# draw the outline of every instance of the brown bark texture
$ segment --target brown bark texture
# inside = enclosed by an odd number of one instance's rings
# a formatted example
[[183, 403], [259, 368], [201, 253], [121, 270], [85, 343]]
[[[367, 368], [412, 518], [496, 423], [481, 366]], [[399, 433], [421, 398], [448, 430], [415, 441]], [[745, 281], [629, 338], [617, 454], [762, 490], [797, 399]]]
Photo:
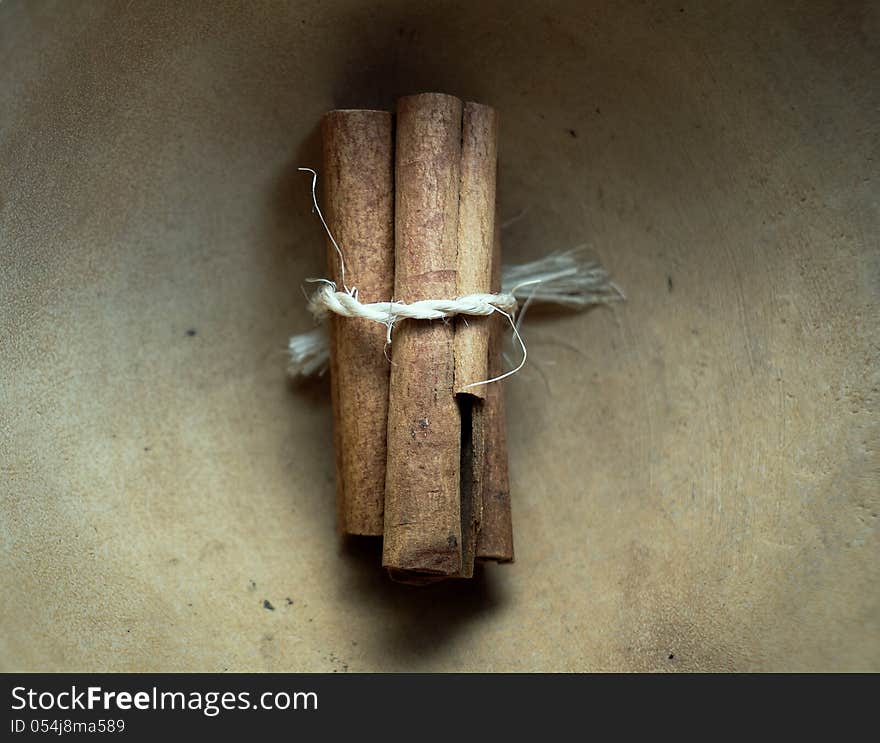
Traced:
[[[329, 229], [344, 250], [345, 270], [344, 283], [339, 255], [330, 240], [326, 241], [330, 275], [339, 288], [356, 286], [361, 302], [380, 301], [392, 296], [394, 269], [394, 199], [392, 115], [386, 111], [338, 110], [327, 113], [322, 120], [324, 208]], [[339, 531], [350, 534], [382, 535], [386, 466], [386, 438], [390, 368], [384, 354], [385, 328], [366, 319], [331, 317], [331, 377], [336, 455], [337, 509]]]

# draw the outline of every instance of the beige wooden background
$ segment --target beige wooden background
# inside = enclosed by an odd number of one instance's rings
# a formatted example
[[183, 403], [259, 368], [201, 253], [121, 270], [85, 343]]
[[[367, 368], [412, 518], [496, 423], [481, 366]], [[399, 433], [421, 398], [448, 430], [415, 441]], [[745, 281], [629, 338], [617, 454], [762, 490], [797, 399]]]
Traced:
[[[878, 387], [880, 264], [880, 5], [870, 2], [449, 2], [73, 3], [18, 0], [0, 7], [0, 670], [880, 670]], [[533, 316], [524, 327], [534, 363], [507, 384], [518, 563], [489, 569], [474, 582], [416, 590], [388, 583], [371, 544], [340, 546], [334, 535], [331, 435], [326, 383], [298, 389], [284, 381], [286, 335], [311, 327], [300, 290], [302, 278], [321, 273], [323, 246], [298, 166], [318, 163], [317, 122], [332, 106], [388, 106], [398, 93], [442, 90], [496, 105], [502, 116], [502, 213], [525, 215], [504, 233], [507, 256], [515, 261], [587, 241], [630, 296], [626, 306], [561, 317]]]

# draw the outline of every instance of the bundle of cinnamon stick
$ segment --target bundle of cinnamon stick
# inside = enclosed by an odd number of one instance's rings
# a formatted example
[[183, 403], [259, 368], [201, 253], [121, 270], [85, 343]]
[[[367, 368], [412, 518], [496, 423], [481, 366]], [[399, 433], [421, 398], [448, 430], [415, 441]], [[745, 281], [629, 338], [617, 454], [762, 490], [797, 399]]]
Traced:
[[[446, 321], [405, 320], [395, 324], [389, 347], [384, 326], [361, 318], [331, 316], [331, 375], [339, 530], [346, 534], [383, 535], [383, 564], [395, 580], [416, 583], [473, 575], [475, 559], [512, 561], [513, 549], [503, 396], [499, 383], [469, 386], [500, 374], [500, 340], [507, 319], [495, 314], [487, 317], [456, 317]], [[334, 110], [325, 115], [322, 123], [324, 204], [328, 226], [344, 254], [344, 269], [335, 245], [328, 241], [329, 273], [338, 286], [356, 287], [361, 302], [447, 298], [500, 290], [500, 240], [496, 217], [497, 115], [491, 107], [440, 94], [420, 94], [399, 99], [395, 112], [364, 110]]]

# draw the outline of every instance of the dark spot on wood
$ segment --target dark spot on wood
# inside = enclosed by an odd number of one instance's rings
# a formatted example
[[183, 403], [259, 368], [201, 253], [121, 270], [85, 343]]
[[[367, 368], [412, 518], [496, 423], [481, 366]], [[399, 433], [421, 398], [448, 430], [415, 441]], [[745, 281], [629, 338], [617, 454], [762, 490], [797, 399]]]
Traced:
[[272, 605], [268, 599], [264, 599], [263, 602], [263, 608], [268, 609], [266, 610], [274, 611], [275, 607]]
[[189, 337], [193, 337], [197, 335], [197, 333], [196, 329], [192, 328], [188, 329], [187, 329], [185, 334]]
[[249, 583], [248, 590], [251, 591], [255, 591], [257, 586], [256, 582], [252, 579]]
[[601, 114], [601, 109], [598, 107], [596, 107], [595, 112], [597, 114]]
[[428, 428], [429, 424], [429, 420], [426, 418], [422, 418], [424, 419], [419, 420], [418, 424], [423, 430]]
[[672, 293], [673, 289], [673, 280], [670, 274], [667, 277], [667, 288], [669, 293]]
[[289, 606], [293, 605], [294, 602], [293, 601], [290, 597], [286, 597], [285, 600], [287, 606]]
[[146, 452], [149, 452], [151, 449], [151, 447], [147, 446], [146, 448], [145, 446], [143, 450]]
[[450, 534], [448, 537], [447, 542], [450, 547], [456, 547], [458, 544], [457, 538], [455, 534]]
[[575, 129], [568, 129], [567, 131], [572, 138], [577, 138], [577, 133]]
[[674, 657], [674, 653], [670, 653], [668, 656], [668, 660], [673, 660], [675, 656]]

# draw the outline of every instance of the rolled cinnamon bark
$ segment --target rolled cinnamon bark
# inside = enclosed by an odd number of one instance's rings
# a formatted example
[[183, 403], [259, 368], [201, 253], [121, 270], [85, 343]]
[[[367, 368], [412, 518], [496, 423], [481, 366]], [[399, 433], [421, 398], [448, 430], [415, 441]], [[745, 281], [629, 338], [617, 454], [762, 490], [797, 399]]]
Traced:
[[[470, 386], [490, 378], [491, 318], [467, 317], [446, 323], [404, 322], [395, 328], [389, 404], [388, 455], [383, 562], [395, 579], [413, 582], [472, 576], [477, 550], [486, 474], [498, 481], [498, 470], [506, 470], [506, 450], [501, 449], [505, 466], [486, 464], [498, 437], [486, 427], [496, 423], [500, 399], [488, 389], [494, 385]], [[497, 145], [497, 117], [492, 108], [435, 93], [403, 98], [398, 103], [396, 166], [396, 198], [395, 297], [407, 301], [488, 292], [492, 286], [494, 252]], [[491, 410], [484, 410], [484, 399], [493, 399]]]
[[[322, 120], [324, 202], [328, 226], [345, 253], [345, 282], [342, 275], [340, 259], [332, 243], [328, 239], [327, 252], [330, 274], [338, 287], [356, 287], [362, 302], [388, 300], [394, 287], [394, 196], [392, 115], [387, 111], [339, 110], [327, 113]], [[346, 534], [382, 535], [386, 468], [386, 434], [390, 367], [384, 355], [385, 328], [369, 320], [331, 316], [331, 390], [333, 405], [336, 469], [338, 529]]]
[[[486, 385], [485, 397], [475, 418], [475, 428], [481, 431], [483, 449], [482, 468], [480, 479], [482, 512], [476, 550], [477, 558], [507, 563], [514, 560], [512, 521], [509, 480], [504, 391], [501, 383]], [[488, 378], [495, 378], [503, 373], [501, 352], [504, 335], [510, 331], [507, 319], [500, 315], [496, 314], [490, 317], [490, 335], [488, 347]], [[490, 292], [501, 291], [501, 250], [500, 227], [496, 219], [494, 232], [493, 266]]]
[[[497, 115], [491, 107], [467, 101], [463, 108], [461, 167], [459, 202], [457, 274], [457, 296], [489, 292], [492, 278], [492, 270], [496, 200], [497, 146]], [[467, 386], [487, 379], [488, 350], [490, 323], [487, 317], [459, 317], [456, 321], [454, 345], [455, 367], [455, 391], [483, 399], [489, 385]]]
[[[467, 101], [463, 109], [459, 204], [457, 278], [457, 296], [490, 292], [493, 264], [497, 158], [497, 115], [491, 107]], [[461, 416], [462, 439], [461, 446], [461, 510], [462, 558], [461, 577], [472, 577], [482, 510], [484, 483], [484, 465], [489, 432], [485, 430], [484, 401], [492, 385], [470, 385], [489, 379], [489, 340], [493, 317], [456, 317], [454, 344], [455, 374], [455, 390]]]
[[[454, 393], [454, 322], [403, 322], [395, 327], [388, 418], [388, 446], [383, 563], [394, 578], [413, 581], [452, 576], [462, 572], [460, 473], [461, 445], [461, 421]], [[462, 105], [459, 99], [441, 94], [423, 94], [399, 99], [397, 109], [395, 224], [396, 228], [394, 297], [407, 302], [456, 295]]]

